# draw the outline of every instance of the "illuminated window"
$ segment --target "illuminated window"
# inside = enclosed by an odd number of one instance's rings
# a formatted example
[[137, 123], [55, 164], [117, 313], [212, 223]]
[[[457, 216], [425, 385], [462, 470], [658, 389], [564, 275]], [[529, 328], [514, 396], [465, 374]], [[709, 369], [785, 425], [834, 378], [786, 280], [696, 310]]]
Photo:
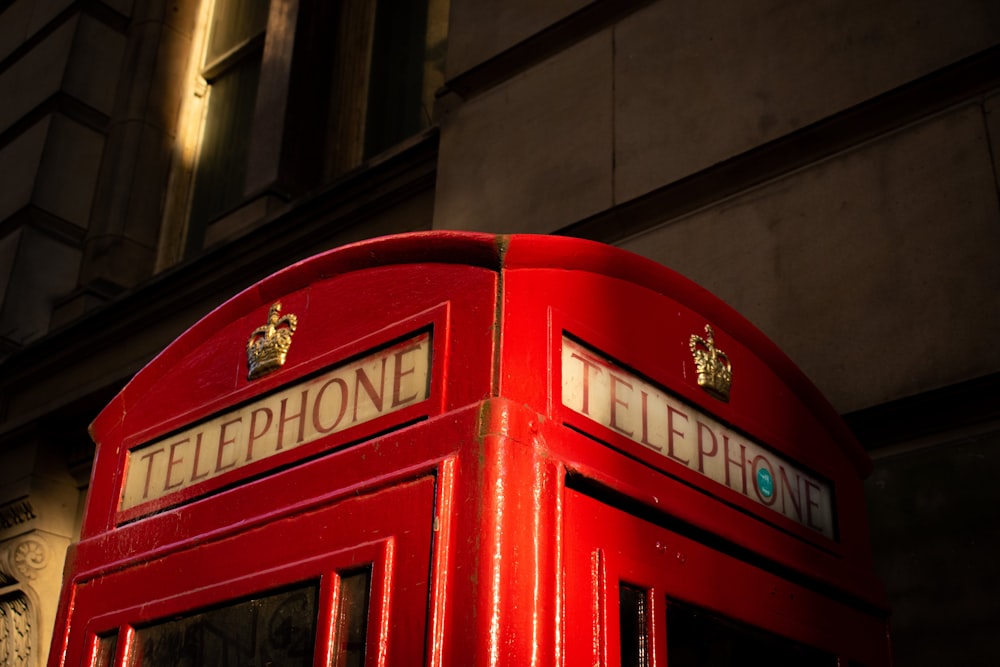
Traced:
[[207, 0], [193, 77], [197, 88], [183, 110], [178, 137], [178, 158], [165, 213], [159, 269], [216, 242], [240, 235], [281, 204], [331, 181], [430, 126], [434, 91], [443, 84], [443, 64], [447, 26], [448, 0]]
[[[243, 197], [247, 165], [247, 156], [260, 73], [269, 4], [268, 0], [216, 0], [201, 75], [208, 84], [208, 104], [196, 170], [190, 217], [193, 225], [199, 226], [240, 203]], [[195, 234], [189, 237], [190, 244], [200, 241]]]

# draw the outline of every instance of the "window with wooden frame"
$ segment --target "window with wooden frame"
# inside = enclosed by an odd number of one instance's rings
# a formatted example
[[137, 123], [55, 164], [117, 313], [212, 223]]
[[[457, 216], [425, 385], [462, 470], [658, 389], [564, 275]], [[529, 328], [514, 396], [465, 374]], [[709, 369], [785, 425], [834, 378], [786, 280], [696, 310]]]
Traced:
[[182, 111], [176, 161], [167, 195], [158, 268], [164, 268], [206, 247], [242, 234], [291, 199], [334, 180], [432, 125], [434, 92], [442, 85], [449, 0], [203, 0], [202, 17], [190, 68], [193, 91]]
[[[195, 168], [190, 215], [190, 224], [200, 226], [242, 202], [247, 169], [247, 156], [251, 135], [255, 102], [260, 79], [268, 14], [269, 0], [215, 0], [201, 75], [208, 87], [208, 100], [197, 163]], [[187, 238], [190, 247], [200, 240], [193, 234]]]

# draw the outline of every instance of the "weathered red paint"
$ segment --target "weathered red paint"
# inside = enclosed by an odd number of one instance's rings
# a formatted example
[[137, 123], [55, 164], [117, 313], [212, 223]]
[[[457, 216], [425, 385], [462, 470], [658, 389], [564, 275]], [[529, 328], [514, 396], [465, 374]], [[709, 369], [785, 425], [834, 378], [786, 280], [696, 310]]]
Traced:
[[[91, 432], [99, 444], [81, 540], [71, 553], [50, 666], [90, 664], [96, 635], [119, 631], [119, 663], [126, 658], [131, 628], [306, 578], [322, 581], [315, 665], [329, 664], [339, 571], [367, 562], [373, 567], [367, 665], [618, 665], [618, 581], [648, 588], [651, 664], [667, 664], [664, 604], [680, 600], [869, 666], [889, 664], [885, 601], [872, 571], [861, 483], [871, 464], [830, 406], [782, 353], [747, 321], [700, 288], [662, 266], [605, 245], [564, 238], [438, 232], [377, 239], [332, 251], [284, 269], [217, 308], [155, 358], [96, 419]], [[173, 490], [191, 462], [176, 460], [167, 467], [162, 497], [120, 510], [127, 453], [372, 352], [424, 331], [433, 332], [429, 398], [409, 404], [393, 394], [398, 410], [274, 454]], [[672, 450], [649, 446], [648, 432], [630, 433], [618, 418], [635, 397], [620, 377], [613, 389], [609, 427], [562, 405], [560, 346], [564, 333], [830, 483], [835, 491], [836, 540], [748, 498], [740, 484], [716, 484]], [[245, 342], [277, 300], [299, 322], [284, 368], [248, 382]], [[730, 401], [722, 403], [697, 386], [687, 338], [711, 324], [735, 371]], [[807, 488], [798, 512], [816, 500]], [[669, 431], [686, 428], [679, 412]]]

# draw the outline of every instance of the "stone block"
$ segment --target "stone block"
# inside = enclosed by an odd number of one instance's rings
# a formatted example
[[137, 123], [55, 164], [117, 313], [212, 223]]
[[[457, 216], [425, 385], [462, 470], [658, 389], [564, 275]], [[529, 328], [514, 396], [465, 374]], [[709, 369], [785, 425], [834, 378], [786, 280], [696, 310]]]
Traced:
[[86, 14], [81, 14], [64, 80], [64, 88], [66, 92], [99, 111], [110, 116], [112, 112], [125, 50], [125, 36]]
[[142, 123], [129, 123], [115, 131], [115, 135], [121, 135], [122, 145], [114, 157], [119, 158], [118, 170], [111, 183], [120, 183], [120, 179], [127, 179], [130, 184], [129, 188], [111, 186], [108, 193], [118, 201], [108, 213], [108, 222], [112, 223], [114, 232], [123, 234], [133, 242], [151, 248], [156, 245], [163, 209], [163, 193], [167, 182], [173, 145], [172, 138], [157, 127]]
[[72, 4], [73, 0], [16, 0], [3, 9], [0, 19], [0, 60], [4, 59], [17, 48], [59, 16], [60, 13]]
[[4, 9], [0, 21], [0, 60], [4, 59], [17, 48], [23, 44], [28, 35], [28, 27], [35, 3], [28, 0], [17, 0]]
[[50, 326], [54, 330], [70, 323], [108, 302], [108, 298], [84, 288], [80, 288], [68, 297], [57, 300], [53, 310]]
[[[104, 4], [123, 16], [132, 16], [134, 2], [131, 0], [101, 0]], [[157, 5], [161, 2], [143, 2], [142, 5]], [[178, 4], [178, 2], [169, 2], [165, 3], [171, 6]], [[198, 4], [190, 2], [186, 4]]]
[[10, 281], [12, 275], [21, 236], [21, 229], [17, 228], [0, 238], [0, 304], [5, 299]]
[[1000, 487], [995, 483], [1000, 471], [1000, 433], [992, 432], [877, 456], [873, 473], [866, 486], [875, 565], [893, 607], [891, 623], [895, 664], [917, 667], [944, 665], [994, 665], [1000, 655], [994, 640], [996, 620], [1000, 615], [1000, 577], [995, 562], [1000, 549], [1000, 523], [996, 520], [994, 508], [1000, 503]]
[[59, 27], [8, 68], [0, 74], [0, 99], [5, 100], [0, 106], [0, 132], [5, 130], [31, 110], [60, 89], [72, 47], [74, 35], [78, 19], [74, 18]]
[[992, 166], [980, 106], [970, 105], [838, 156], [627, 241], [621, 245], [670, 266], [710, 289], [760, 327], [809, 375], [840, 412], [848, 412], [1000, 370], [1000, 300], [1000, 275], [995, 252], [1000, 245], [1000, 215]]
[[192, 82], [187, 79], [187, 68], [192, 46], [190, 36], [155, 21], [145, 21], [131, 27], [121, 78], [127, 93], [118, 97], [114, 112], [115, 120], [143, 120], [170, 131], [175, 128], [183, 96], [190, 93]]
[[[134, 7], [133, 24], [150, 21], [163, 24], [189, 37], [193, 34], [198, 20], [201, 3], [188, 0], [158, 0], [154, 2], [141, 2]], [[129, 0], [115, 0], [124, 3]]]
[[175, 132], [183, 97], [191, 92], [192, 82], [187, 79], [189, 58], [196, 57], [192, 53], [192, 40], [190, 35], [168, 26], [163, 28], [159, 41], [156, 65], [150, 73], [152, 84], [144, 111], [146, 120], [170, 132]]
[[206, 228], [202, 245], [206, 248], [220, 244], [227, 241], [232, 241], [261, 226], [273, 212], [286, 205], [286, 201], [281, 198], [269, 194], [265, 194], [252, 199], [220, 218], [211, 222]]
[[28, 631], [26, 641], [31, 650], [26, 650], [13, 641], [9, 643], [8, 664], [46, 664], [55, 623], [57, 603], [61, 586], [61, 576], [70, 540], [38, 530], [34, 530], [13, 540], [0, 541], [0, 563], [13, 565], [10, 572], [3, 572], [20, 582], [5, 601], [4, 615], [16, 616], [18, 612], [10, 602], [19, 598], [33, 601], [29, 603], [32, 613], [29, 622], [20, 621]]
[[[151, 275], [155, 256], [155, 248], [140, 244], [125, 236], [119, 235], [95, 235], [87, 239], [84, 249], [85, 253], [83, 265], [80, 272], [80, 283], [84, 285], [96, 284], [113, 293], [121, 288], [134, 286]], [[70, 313], [64, 308], [60, 308], [60, 320]], [[84, 303], [79, 305], [87, 305], [88, 299], [84, 299]]]
[[[79, 492], [61, 457], [34, 438], [28, 438], [14, 443], [0, 454], [0, 465], [7, 471], [16, 471], [16, 476], [8, 472], [3, 475], [3, 493], [0, 497], [0, 540], [8, 539], [32, 529], [39, 529], [68, 538], [75, 538], [75, 519]], [[58, 470], [44, 470], [46, 466], [50, 467], [59, 466]]]
[[31, 18], [29, 22], [27, 34], [31, 36], [46, 26], [62, 12], [73, 4], [74, 0], [20, 0], [33, 7]]
[[1000, 43], [1000, 4], [992, 0], [958, 0], [949, 4], [928, 0], [827, 0], [805, 3], [782, 0], [756, 0], [734, 3], [723, 0], [683, 0], [679, 2], [656, 2], [619, 23], [615, 32], [615, 202], [626, 201], [774, 139]]
[[31, 202], [35, 186], [35, 179], [41, 162], [52, 116], [46, 116], [39, 122], [31, 126], [0, 150], [0, 181], [3, 185], [0, 189], [0, 221], [4, 220]]
[[459, 107], [442, 122], [435, 217], [435, 228], [487, 230], [495, 232], [552, 231], [611, 205], [612, 156], [611, 151], [611, 30], [597, 34]]
[[991, 151], [995, 173], [997, 180], [998, 191], [1000, 191], [1000, 95], [995, 95], [986, 99], [984, 106], [984, 110], [987, 124], [987, 131], [990, 139]]
[[530, 0], [509, 0], [505, 2], [496, 2], [489, 0], [452, 0], [450, 10], [448, 48], [446, 67], [446, 79], [451, 78], [500, 53], [587, 5], [589, 0], [552, 0], [545, 2]]
[[88, 226], [104, 144], [104, 136], [61, 115], [53, 115], [48, 138], [37, 177], [33, 199], [34, 203], [43, 209], [82, 228]]
[[125, 93], [116, 99], [113, 114], [116, 121], [139, 120], [143, 119], [148, 107], [148, 100], [153, 91], [154, 80], [152, 74], [156, 68], [160, 42], [163, 29], [160, 23], [153, 21], [143, 21], [131, 26], [124, 56], [124, 65], [121, 72], [121, 80], [125, 87]]
[[54, 301], [70, 292], [76, 285], [80, 263], [81, 251], [31, 227], [25, 227], [20, 230], [21, 237], [0, 312], [0, 329], [5, 337], [17, 343], [26, 343], [48, 332]]

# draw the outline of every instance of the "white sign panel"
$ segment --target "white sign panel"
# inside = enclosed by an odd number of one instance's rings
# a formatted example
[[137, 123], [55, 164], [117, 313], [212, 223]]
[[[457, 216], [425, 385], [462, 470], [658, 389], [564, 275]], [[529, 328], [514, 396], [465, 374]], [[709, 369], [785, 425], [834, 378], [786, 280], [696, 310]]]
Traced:
[[711, 417], [615, 365], [567, 337], [562, 338], [562, 403], [568, 408], [610, 429], [672, 461], [693, 470], [798, 523], [818, 532], [827, 538], [835, 539], [832, 488], [828, 482], [803, 470], [791, 462], [725, 426]]
[[121, 509], [125, 510], [178, 491], [279, 453], [405, 408], [428, 398], [431, 357], [431, 335], [426, 333], [265, 397], [166, 438], [129, 451]]

